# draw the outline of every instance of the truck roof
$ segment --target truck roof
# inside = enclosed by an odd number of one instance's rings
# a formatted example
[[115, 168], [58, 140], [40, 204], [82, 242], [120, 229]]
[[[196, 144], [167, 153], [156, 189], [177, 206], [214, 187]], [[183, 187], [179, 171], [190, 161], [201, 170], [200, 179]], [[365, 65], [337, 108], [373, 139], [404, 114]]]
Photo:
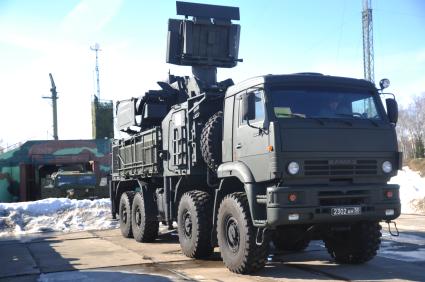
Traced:
[[359, 88], [373, 91], [377, 90], [374, 84], [366, 80], [353, 78], [324, 75], [319, 73], [294, 73], [296, 74], [275, 75], [269, 74], [250, 78], [239, 83], [229, 88], [226, 93], [226, 97], [230, 97], [243, 90], [263, 84], [270, 84], [290, 86], [322, 86], [320, 87], [327, 86], [339, 88]]

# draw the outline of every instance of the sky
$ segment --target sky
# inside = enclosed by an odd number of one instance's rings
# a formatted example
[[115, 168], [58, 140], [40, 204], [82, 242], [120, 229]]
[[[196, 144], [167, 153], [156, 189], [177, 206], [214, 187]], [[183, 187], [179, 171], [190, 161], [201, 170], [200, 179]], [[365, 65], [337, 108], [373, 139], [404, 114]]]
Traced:
[[[70, 0], [66, 1], [44, 0], [0, 0], [0, 126], [0, 146], [6, 147], [16, 143], [34, 139], [53, 139], [51, 101], [41, 97], [50, 95], [49, 73], [53, 74], [58, 93], [58, 129], [60, 139], [91, 139], [91, 113], [90, 104], [95, 92], [95, 53], [89, 49], [96, 43], [100, 44], [99, 62], [101, 99], [120, 100], [141, 96], [149, 89], [157, 89], [156, 82], [166, 78], [168, 71], [176, 75], [190, 75], [190, 68], [165, 64], [167, 25], [168, 18], [182, 18], [176, 15], [175, 1], [169, 0], [148, 1], [124, 0]], [[362, 25], [361, 20], [362, 0], [203, 0], [199, 3], [235, 6], [240, 7], [241, 20], [234, 22], [241, 25], [239, 56], [244, 61], [233, 69], [218, 69], [218, 80], [232, 78], [236, 83], [253, 76], [265, 74], [280, 74], [300, 72], [319, 72], [325, 74], [363, 78]], [[414, 96], [425, 92], [425, 0], [372, 0], [375, 62], [375, 81], [389, 77], [391, 85], [388, 91], [393, 92], [402, 106], [406, 106]]]

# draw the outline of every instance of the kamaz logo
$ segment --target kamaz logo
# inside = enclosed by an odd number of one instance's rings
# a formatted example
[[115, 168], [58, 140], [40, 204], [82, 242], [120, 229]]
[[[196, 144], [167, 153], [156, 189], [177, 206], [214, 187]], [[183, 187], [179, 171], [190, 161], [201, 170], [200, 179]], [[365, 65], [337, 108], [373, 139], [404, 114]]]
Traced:
[[352, 165], [356, 164], [356, 161], [354, 160], [329, 160], [329, 165]]

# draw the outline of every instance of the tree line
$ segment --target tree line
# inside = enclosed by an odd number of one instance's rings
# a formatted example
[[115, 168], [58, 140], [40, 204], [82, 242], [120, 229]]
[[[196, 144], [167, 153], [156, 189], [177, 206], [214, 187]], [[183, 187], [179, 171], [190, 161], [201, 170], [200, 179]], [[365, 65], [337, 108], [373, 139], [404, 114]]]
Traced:
[[404, 156], [405, 160], [408, 159], [425, 158], [425, 152], [424, 140], [425, 136], [425, 92], [420, 95], [414, 97], [412, 102], [407, 107], [400, 107], [399, 112], [399, 119], [396, 127], [399, 149], [404, 152]]

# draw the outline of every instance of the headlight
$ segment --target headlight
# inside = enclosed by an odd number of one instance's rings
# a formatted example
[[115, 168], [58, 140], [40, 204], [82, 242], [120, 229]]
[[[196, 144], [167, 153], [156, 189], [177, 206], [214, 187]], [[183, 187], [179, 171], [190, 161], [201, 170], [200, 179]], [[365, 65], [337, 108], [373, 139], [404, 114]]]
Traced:
[[299, 164], [296, 162], [294, 161], [289, 163], [287, 169], [289, 173], [289, 174], [294, 175], [298, 173], [300, 168]]
[[390, 173], [392, 170], [392, 165], [390, 161], [384, 161], [382, 164], [382, 171], [386, 173]]

